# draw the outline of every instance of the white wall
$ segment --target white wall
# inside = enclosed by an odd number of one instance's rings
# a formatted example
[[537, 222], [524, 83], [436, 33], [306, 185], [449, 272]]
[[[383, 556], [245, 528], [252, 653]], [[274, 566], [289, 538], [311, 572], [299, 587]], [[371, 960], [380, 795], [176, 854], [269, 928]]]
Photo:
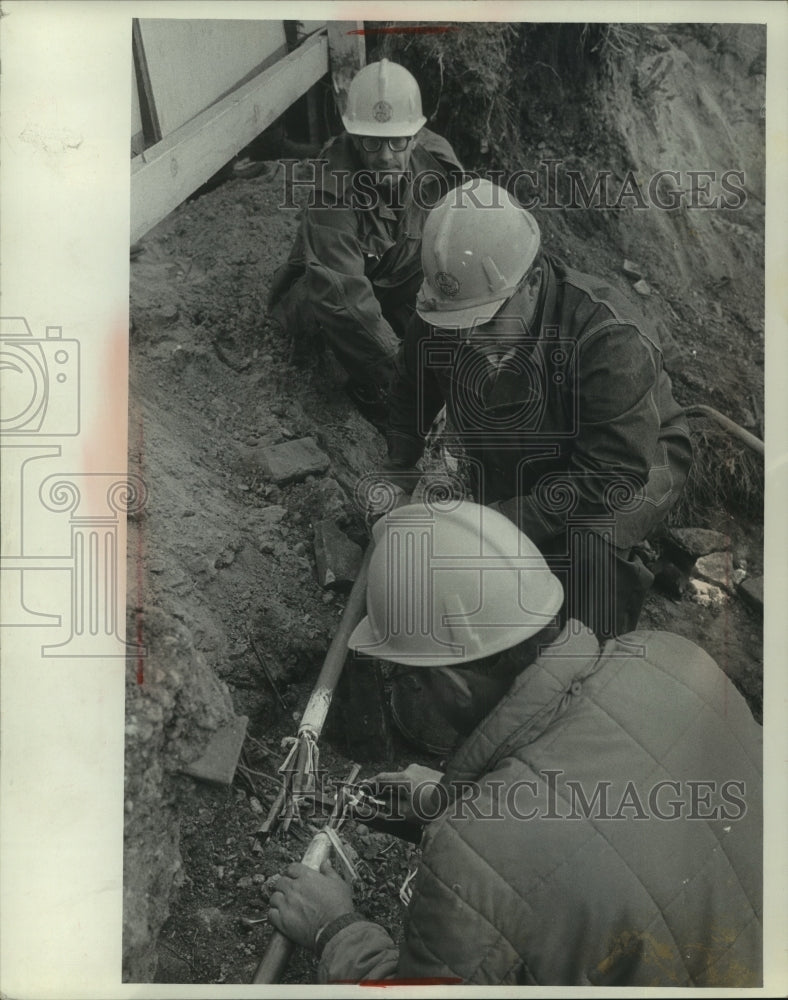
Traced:
[[286, 53], [283, 21], [141, 19], [139, 24], [150, 81], [162, 134], [166, 136], [227, 93], [240, 81], [265, 61]]

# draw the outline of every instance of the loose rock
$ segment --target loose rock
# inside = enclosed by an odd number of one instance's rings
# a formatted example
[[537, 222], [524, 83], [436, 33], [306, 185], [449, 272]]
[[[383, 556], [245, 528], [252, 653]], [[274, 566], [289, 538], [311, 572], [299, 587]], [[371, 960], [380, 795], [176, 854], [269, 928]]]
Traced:
[[286, 508], [280, 505], [273, 504], [259, 510], [257, 514], [259, 521], [263, 527], [269, 527], [280, 523], [286, 514]]
[[318, 581], [322, 587], [336, 587], [353, 582], [358, 574], [363, 555], [360, 547], [345, 535], [332, 519], [324, 519], [316, 522], [314, 540], [316, 561], [317, 565]]
[[666, 536], [681, 549], [694, 559], [716, 552], [725, 552], [730, 546], [730, 537], [720, 532], [707, 529], [693, 527], [685, 528], [671, 528], [667, 529]]
[[331, 460], [317, 445], [313, 438], [305, 437], [268, 447], [263, 450], [263, 456], [271, 478], [279, 485], [302, 481], [308, 475], [326, 472]]
[[199, 780], [231, 786], [247, 729], [248, 717], [238, 716], [215, 733], [199, 759], [183, 767], [183, 772]]
[[714, 552], [698, 559], [695, 566], [696, 575], [732, 593], [735, 589], [735, 584], [733, 580], [733, 568], [730, 553], [724, 552]]
[[322, 516], [337, 521], [341, 526], [347, 518], [347, 512], [349, 501], [346, 492], [334, 478], [327, 477], [317, 482], [317, 487], [320, 498], [320, 504], [322, 508]]
[[631, 261], [627, 259], [625, 259], [622, 266], [623, 273], [628, 277], [636, 281], [644, 277], [641, 269]]
[[746, 578], [738, 587], [738, 591], [746, 602], [758, 610], [763, 610], [763, 602], [764, 588], [763, 577]]

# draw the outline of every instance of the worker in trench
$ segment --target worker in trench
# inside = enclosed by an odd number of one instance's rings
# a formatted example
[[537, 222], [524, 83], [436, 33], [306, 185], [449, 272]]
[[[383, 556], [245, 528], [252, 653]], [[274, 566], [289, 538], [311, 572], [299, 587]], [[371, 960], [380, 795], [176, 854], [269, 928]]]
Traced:
[[269, 314], [289, 332], [297, 348], [315, 334], [326, 342], [349, 375], [346, 390], [360, 411], [380, 428], [385, 423], [387, 398], [400, 342], [413, 312], [416, 295], [422, 280], [420, 252], [422, 230], [427, 213], [453, 185], [463, 179], [459, 161], [447, 140], [426, 129], [418, 81], [403, 67], [384, 59], [361, 68], [351, 82], [342, 120], [346, 131], [328, 142], [317, 161], [311, 161], [314, 177], [293, 182], [308, 190], [301, 226], [286, 264], [275, 272], [268, 303]]
[[[422, 246], [423, 282], [401, 352], [391, 394], [384, 468], [360, 481], [357, 500], [375, 517], [382, 510], [406, 502], [422, 474], [417, 467], [432, 419], [445, 403], [449, 417], [442, 444], [460, 457], [465, 473], [455, 488], [507, 515], [537, 546], [563, 585], [565, 597], [558, 619], [581, 621], [602, 639], [635, 630], [653, 576], [635, 550], [668, 513], [679, 496], [693, 459], [684, 411], [674, 399], [656, 336], [620, 294], [603, 280], [568, 268], [543, 249], [538, 223], [504, 188], [476, 178], [449, 192], [427, 217]], [[403, 735], [430, 752], [447, 753], [458, 737], [423, 697], [423, 672], [398, 670], [391, 679], [391, 715]]]
[[433, 417], [446, 404], [449, 416], [444, 442], [463, 456], [473, 499], [501, 510], [536, 544], [564, 586], [566, 600], [560, 615], [582, 621], [602, 639], [634, 630], [653, 577], [634, 550], [677, 502], [693, 459], [688, 427], [681, 406], [675, 401], [656, 335], [618, 292], [603, 280], [566, 267], [543, 249], [536, 219], [501, 187], [477, 178], [448, 193], [428, 216], [422, 246], [424, 279], [399, 359], [391, 394], [386, 467], [360, 484], [360, 503], [372, 508], [406, 502], [420, 475], [417, 467]]
[[754, 987], [761, 983], [762, 817], [761, 731], [736, 688], [707, 654], [685, 638], [662, 632], [635, 632], [600, 645], [592, 631], [571, 620], [561, 629], [556, 616], [563, 602], [562, 587], [531, 540], [501, 513], [464, 501], [401, 506], [376, 522], [365, 617], [348, 641], [352, 649], [403, 664], [424, 674], [426, 694], [465, 739], [443, 774], [417, 765], [370, 779], [378, 797], [397, 790], [399, 817], [425, 825], [401, 943], [354, 908], [351, 887], [327, 862], [319, 872], [295, 863], [286, 870], [270, 900], [269, 919], [287, 937], [318, 954], [320, 983], [377, 980], [457, 984]]

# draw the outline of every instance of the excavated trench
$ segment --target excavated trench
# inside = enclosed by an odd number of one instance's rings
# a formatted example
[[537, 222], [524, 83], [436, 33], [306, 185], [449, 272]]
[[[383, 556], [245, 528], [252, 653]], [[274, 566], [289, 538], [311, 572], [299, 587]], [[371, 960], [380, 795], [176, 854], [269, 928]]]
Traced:
[[[178, 209], [143, 240], [131, 267], [130, 471], [143, 475], [149, 490], [148, 506], [129, 523], [129, 633], [145, 643], [146, 655], [129, 662], [127, 686], [124, 905], [124, 981], [250, 982], [270, 930], [262, 920], [278, 872], [302, 854], [311, 833], [306, 822], [260, 847], [254, 835], [274, 796], [283, 737], [292, 736], [347, 598], [347, 585], [319, 585], [314, 528], [329, 519], [357, 546], [367, 542], [353, 491], [384, 455], [384, 440], [352, 407], [342, 391], [343, 375], [331, 357], [311, 349], [299, 368], [283, 333], [264, 318], [270, 275], [287, 254], [297, 223], [295, 210], [282, 208], [282, 171], [271, 163], [255, 178], [234, 178]], [[570, 161], [587, 176], [602, 168], [646, 176], [656, 168], [744, 170], [747, 200], [737, 211], [548, 209], [537, 212], [547, 245], [574, 266], [602, 275], [622, 286], [660, 331], [676, 395], [685, 404], [710, 404], [757, 435], [763, 402], [763, 75], [750, 71], [764, 42], [759, 28], [726, 34], [726, 47], [690, 33], [644, 31], [640, 44], [600, 93], [593, 109], [593, 145]], [[759, 715], [762, 691], [762, 626], [756, 591], [762, 572], [763, 525], [759, 509], [709, 504], [685, 510], [677, 527], [719, 532], [682, 538], [704, 560], [692, 570], [665, 561], [681, 540], [651, 539], [656, 569], [672, 566], [649, 599], [641, 625], [675, 631], [703, 645], [735, 680]], [[404, 911], [397, 892], [417, 854], [412, 846], [351, 823], [344, 833], [359, 867], [358, 906], [397, 932]], [[368, 774], [425, 759], [394, 735], [391, 748], [342, 706], [332, 709], [320, 762], [338, 779], [356, 759]], [[242, 763], [231, 785], [208, 785], [183, 773], [216, 732], [240, 715], [249, 719]], [[572, 139], [571, 122], [542, 121], [530, 159], [565, 155]], [[287, 460], [303, 462], [290, 480], [275, 481], [265, 450], [284, 444]], [[298, 954], [288, 970], [288, 982], [308, 982], [313, 970], [311, 958]], [[625, 259], [635, 262], [650, 291], [642, 297], [622, 270]], [[731, 477], [743, 466], [739, 448], [728, 443]], [[714, 435], [696, 420], [692, 427], [709, 448]]]

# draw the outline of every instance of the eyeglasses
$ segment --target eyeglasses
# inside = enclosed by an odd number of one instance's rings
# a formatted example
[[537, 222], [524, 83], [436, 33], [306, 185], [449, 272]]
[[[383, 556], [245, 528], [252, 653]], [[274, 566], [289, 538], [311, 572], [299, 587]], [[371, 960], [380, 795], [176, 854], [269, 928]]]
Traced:
[[360, 142], [363, 149], [368, 152], [375, 152], [379, 151], [384, 141], [386, 141], [390, 150], [394, 152], [402, 152], [406, 150], [410, 142], [412, 137], [394, 137], [385, 139], [369, 136], [361, 136]]

